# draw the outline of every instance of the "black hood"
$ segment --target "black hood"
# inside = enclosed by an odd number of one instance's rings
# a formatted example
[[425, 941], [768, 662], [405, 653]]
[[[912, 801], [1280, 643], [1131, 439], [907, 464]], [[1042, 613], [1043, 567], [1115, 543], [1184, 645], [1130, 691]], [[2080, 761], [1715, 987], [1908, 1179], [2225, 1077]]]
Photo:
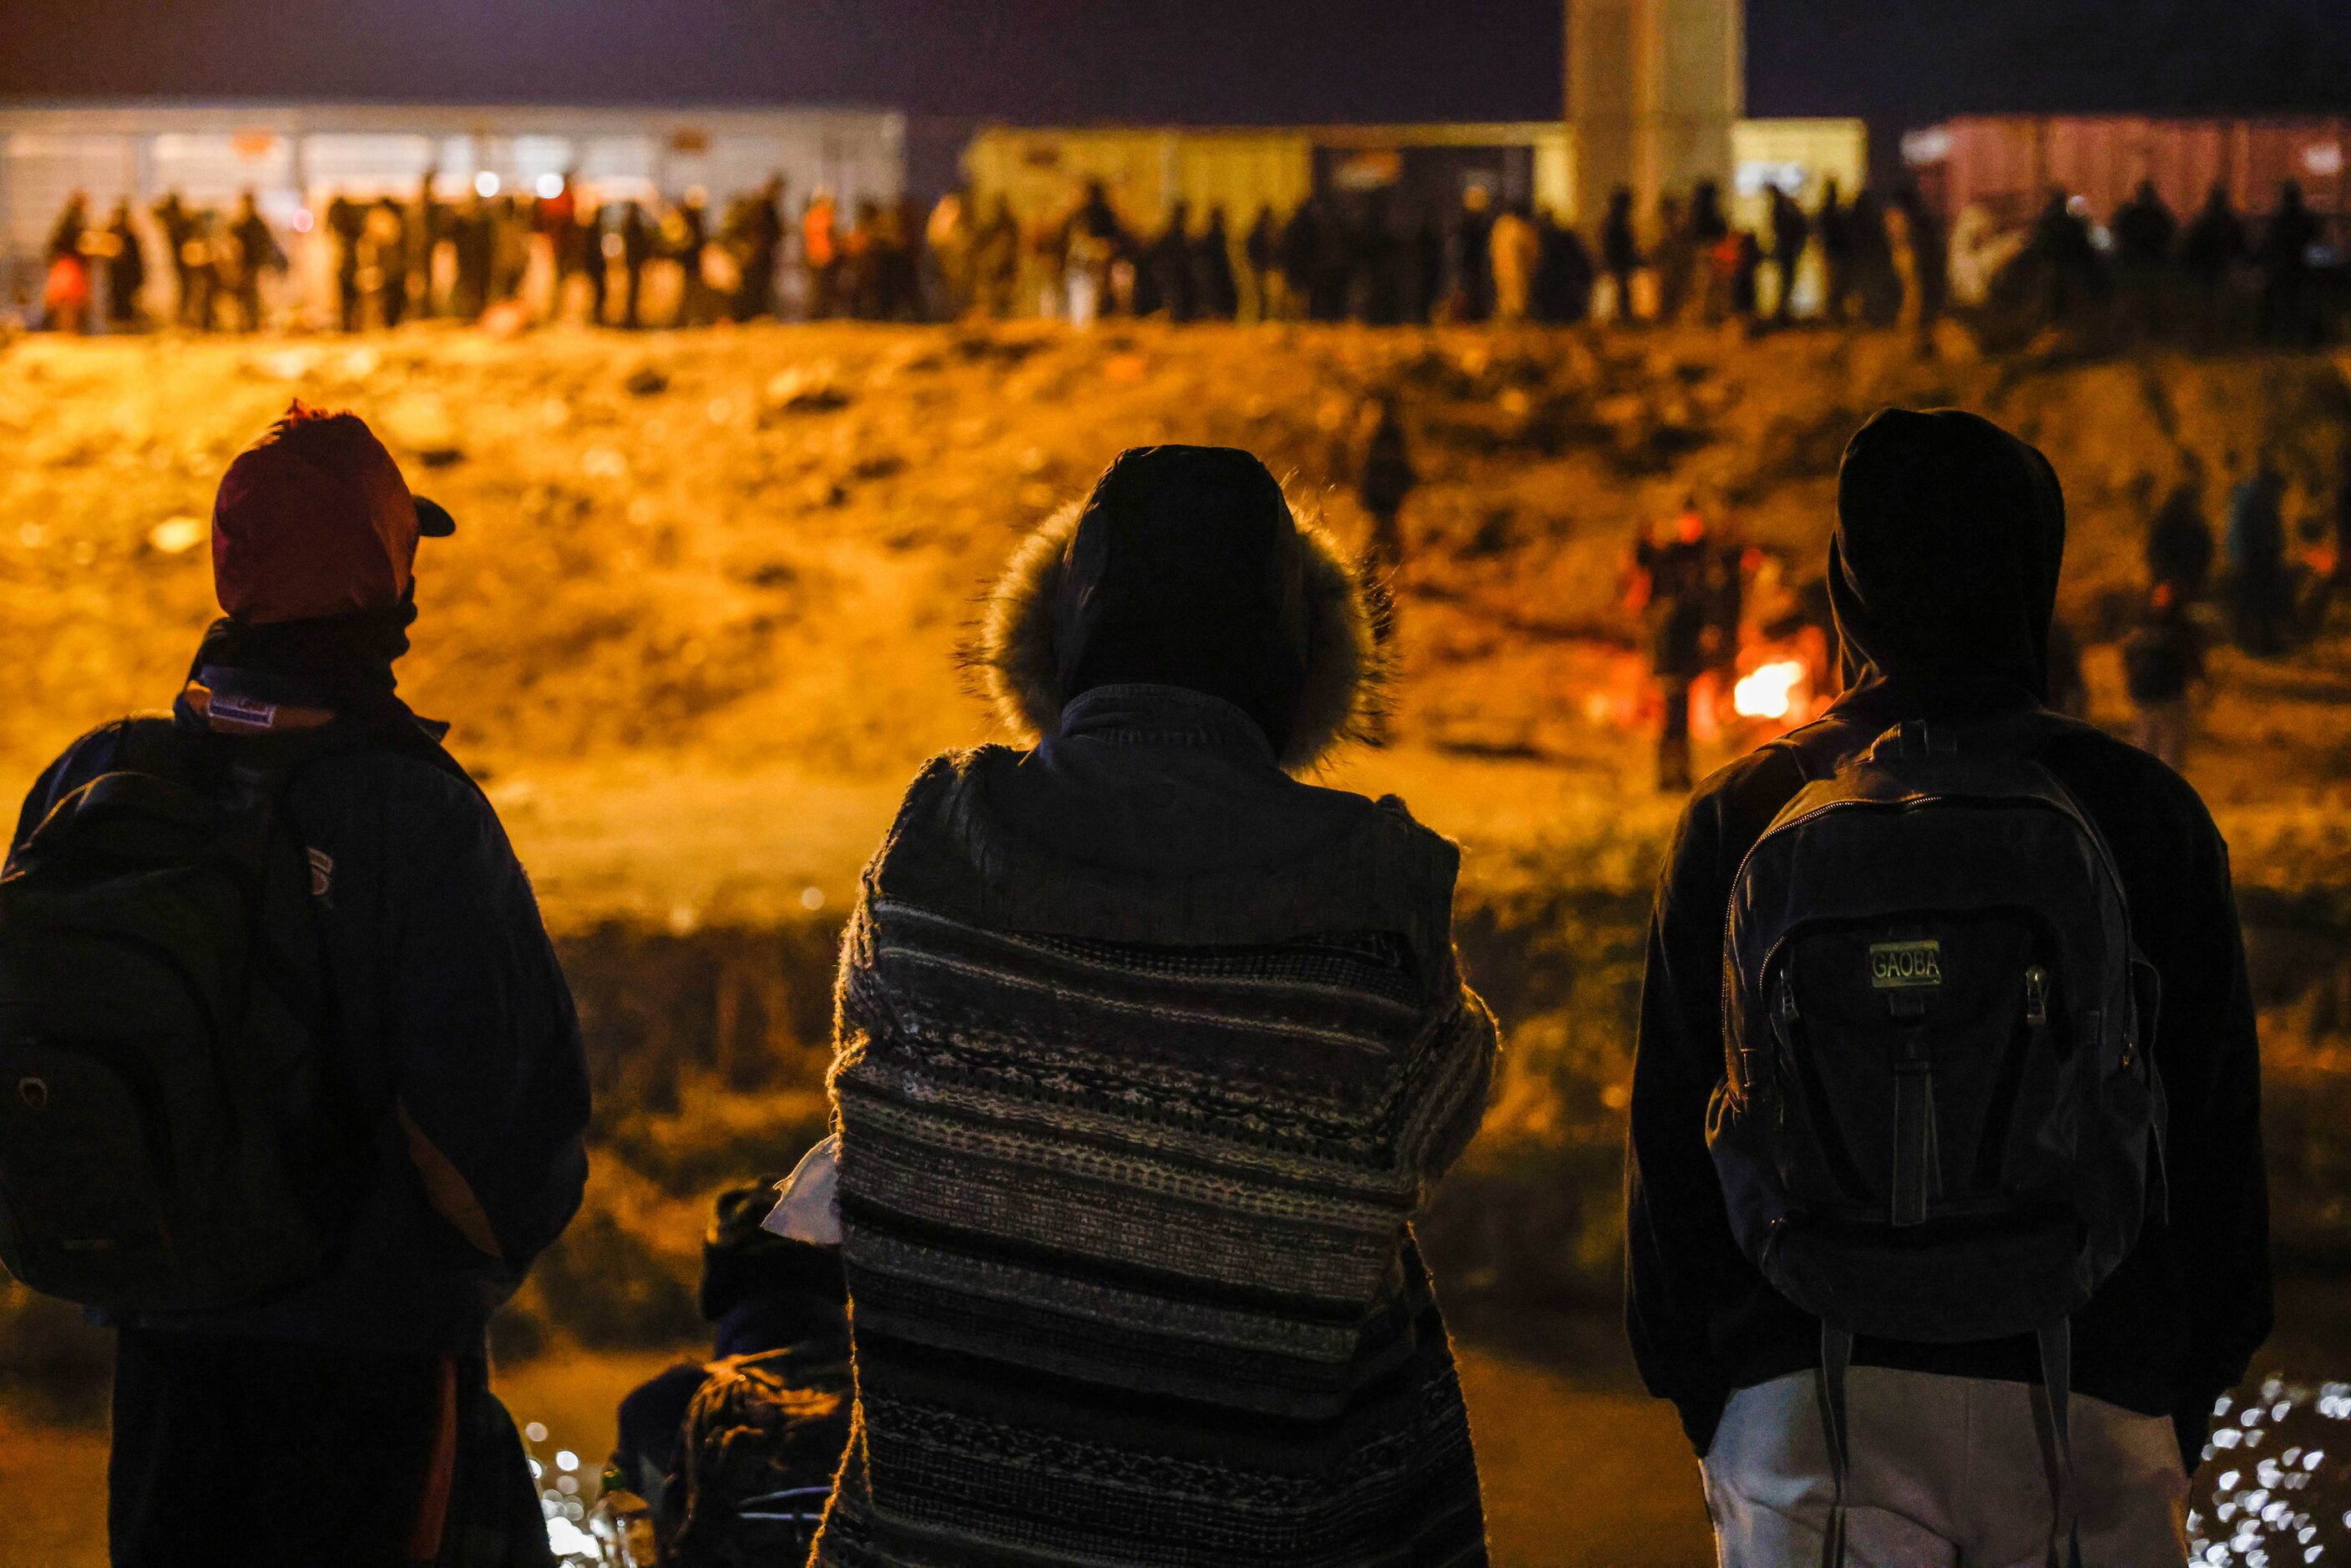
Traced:
[[1957, 411], [1886, 411], [1870, 421], [1849, 444], [1841, 468], [1838, 524], [1831, 548], [1828, 577], [1850, 703], [1894, 710], [1902, 717], [1961, 717], [2042, 701], [2047, 695], [2050, 632], [2064, 547], [2064, 505], [2056, 472], [2038, 450], [1977, 415]]
[[1054, 619], [1054, 649], [1064, 702], [1099, 686], [1142, 683], [1178, 685], [1231, 701], [1259, 724], [1278, 751], [1288, 748], [1293, 714], [1305, 679], [1309, 632], [1299, 530], [1279, 483], [1255, 456], [1238, 450], [1165, 445], [1125, 452], [1102, 475], [1068, 541]]

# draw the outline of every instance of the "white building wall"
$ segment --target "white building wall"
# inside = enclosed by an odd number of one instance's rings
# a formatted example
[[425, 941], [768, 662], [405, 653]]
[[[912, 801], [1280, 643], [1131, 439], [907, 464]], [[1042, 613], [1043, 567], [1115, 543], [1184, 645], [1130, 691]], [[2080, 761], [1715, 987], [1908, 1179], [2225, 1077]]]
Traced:
[[66, 107], [0, 103], [0, 308], [39, 287], [39, 256], [68, 194], [84, 189], [98, 221], [123, 196], [142, 213], [167, 190], [178, 189], [191, 204], [228, 209], [250, 188], [282, 230], [340, 192], [357, 196], [411, 195], [426, 168], [438, 169], [437, 191], [455, 199], [483, 172], [497, 176], [501, 189], [529, 191], [541, 177], [571, 171], [622, 198], [653, 193], [674, 199], [698, 185], [718, 204], [781, 173], [793, 209], [820, 185], [849, 204], [893, 199], [904, 189], [905, 121], [897, 112], [851, 110], [613, 109], [521, 106], [128, 102]]

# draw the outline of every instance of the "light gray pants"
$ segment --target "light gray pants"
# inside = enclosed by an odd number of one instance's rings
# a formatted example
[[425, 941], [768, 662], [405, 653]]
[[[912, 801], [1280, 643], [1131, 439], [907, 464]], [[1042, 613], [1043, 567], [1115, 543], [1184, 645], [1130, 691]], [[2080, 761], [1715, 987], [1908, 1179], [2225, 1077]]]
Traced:
[[[2026, 1385], [1855, 1365], [1846, 1379], [1851, 1462], [1846, 1489], [1848, 1568], [2043, 1568], [2053, 1513], [2040, 1391]], [[1805, 1372], [1739, 1391], [1731, 1397], [1702, 1467], [1722, 1568], [1817, 1568], [1829, 1521], [1834, 1490], [1812, 1373]], [[2077, 1393], [2068, 1401], [2079, 1533], [2085, 1568], [2181, 1568], [2187, 1557], [2184, 1525], [2188, 1484], [2170, 1421], [2130, 1412]]]

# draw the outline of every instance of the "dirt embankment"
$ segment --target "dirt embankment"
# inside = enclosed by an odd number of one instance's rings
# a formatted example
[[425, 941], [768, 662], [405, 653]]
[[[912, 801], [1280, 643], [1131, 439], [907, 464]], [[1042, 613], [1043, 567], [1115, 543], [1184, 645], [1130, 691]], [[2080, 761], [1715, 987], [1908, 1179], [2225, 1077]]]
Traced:
[[[16, 699], [0, 706], [0, 791], [20, 789], [59, 744], [98, 718], [170, 695], [210, 608], [202, 522], [225, 461], [295, 396], [360, 409], [386, 434], [416, 485], [458, 514], [459, 537], [426, 545], [420, 626], [402, 686], [486, 779], [565, 940], [603, 1089], [596, 1194], [507, 1326], [513, 1343], [562, 1333], [606, 1344], [662, 1343], [683, 1328], [700, 1202], [714, 1185], [785, 1162], [820, 1123], [830, 929], [905, 779], [925, 754], [990, 735], [954, 663], [977, 594], [1015, 539], [1130, 444], [1191, 440], [1256, 449], [1347, 538], [1364, 524], [1347, 489], [1370, 394], [1401, 399], [1425, 485], [1409, 507], [1400, 591], [1406, 667], [1389, 746], [1337, 766], [1334, 782], [1397, 793], [1467, 846], [1464, 953], [1510, 1024], [1509, 1064], [1493, 1119], [1428, 1230], [1461, 1312], [1592, 1302], [1613, 1290], [1617, 1163], [1646, 888], [1676, 807], [1648, 791], [1645, 739], [1595, 718], [1591, 695], [1624, 680], [1633, 625], [1617, 606], [1617, 564], [1631, 538], [1690, 497], [1801, 575], [1821, 557], [1844, 442], [1883, 404], [1974, 406], [2043, 444], [2068, 486], [2072, 535], [2064, 607], [2085, 637], [2098, 717], [2125, 719], [2111, 639], [2136, 585], [2144, 520], [2173, 485], [2196, 473], [2217, 525], [2230, 480], [2266, 450], [2286, 472], [2292, 520], [2331, 515], [2351, 411], [2342, 368], [2329, 357], [1985, 361], [1951, 339], [1932, 357], [1895, 337], [1793, 334], [1752, 344], [1714, 336], [1133, 328], [1082, 336], [1031, 326], [985, 332], [836, 327], [647, 337], [569, 331], [504, 342], [449, 330], [360, 340], [20, 342], [0, 361], [0, 641]], [[2283, 1238], [2308, 1260], [2351, 1260], [2332, 1124], [2351, 1028], [2351, 645], [2338, 629], [2283, 661], [2221, 655], [2195, 778], [2222, 817], [2252, 915], [2268, 1022]]]
[[[1633, 534], [1694, 496], [1738, 536], [1786, 555], [1792, 577], [1816, 570], [1843, 444], [1868, 412], [1893, 402], [1975, 406], [2044, 444], [2068, 485], [2072, 523], [2066, 613], [2096, 643], [2131, 596], [2145, 517], [2178, 480], [2197, 471], [2217, 523], [2229, 480], [2262, 450], [2283, 462], [2294, 519], [2332, 512], [2351, 396], [2328, 357], [1984, 361], [1953, 337], [1932, 357], [1898, 337], [1794, 333], [1752, 344], [1724, 337], [1138, 327], [1083, 336], [1032, 326], [987, 332], [836, 327], [664, 335], [556, 332], [504, 342], [450, 329], [371, 340], [20, 341], [0, 363], [0, 646], [23, 695], [0, 708], [0, 788], [12, 788], [96, 717], [168, 696], [210, 609], [202, 524], [225, 461], [294, 396], [360, 409], [385, 434], [416, 484], [458, 513], [459, 538], [426, 546], [420, 623], [403, 685], [423, 710], [456, 720], [459, 752], [485, 771], [566, 925], [622, 914], [694, 924], [789, 915], [811, 884], [835, 899], [921, 757], [989, 734], [953, 662], [977, 593], [1020, 532], [1081, 488], [1121, 446], [1164, 440], [1239, 444], [1259, 452], [1346, 537], [1363, 526], [1348, 488], [1368, 394], [1401, 398], [1425, 484], [1409, 507], [1402, 600], [1408, 668], [1389, 750], [1345, 764], [1342, 781], [1405, 791], [1425, 816], [1483, 852], [1624, 828], [1662, 833], [1671, 810], [1647, 800], [1641, 741], [1593, 718], [1593, 697], [1625, 681], [1616, 568]], [[2225, 659], [2198, 779], [2232, 821], [2241, 857], [2310, 860], [2351, 767], [2339, 639], [2281, 664]], [[2090, 668], [2107, 718], [2124, 716], [2111, 655], [2093, 646]]]

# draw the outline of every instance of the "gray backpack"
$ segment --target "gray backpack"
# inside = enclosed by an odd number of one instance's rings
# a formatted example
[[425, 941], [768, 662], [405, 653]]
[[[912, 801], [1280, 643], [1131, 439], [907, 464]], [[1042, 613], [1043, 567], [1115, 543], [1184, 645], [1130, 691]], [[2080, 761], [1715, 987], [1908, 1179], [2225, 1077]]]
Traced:
[[[1725, 932], [1726, 1073], [1709, 1113], [1709, 1143], [1737, 1240], [1774, 1287], [1823, 1324], [1820, 1398], [1836, 1495], [1824, 1564], [1842, 1563], [1845, 1446], [1844, 1384], [1855, 1336], [1950, 1343], [2032, 1333], [2038, 1341], [2061, 1478], [2068, 1478], [2069, 1318], [2123, 1260], [2161, 1198], [2162, 1088], [2147, 1051], [2158, 1004], [2154, 972], [2134, 947], [2124, 891], [2106, 845], [2078, 803], [2032, 753], [2074, 722], [2039, 711], [1966, 726], [1901, 724], [1870, 743], [1833, 721], [1788, 738], [1809, 780], [1750, 851], [1734, 881]], [[2051, 1563], [2074, 1532], [2068, 1485], [2061, 1483]]]

